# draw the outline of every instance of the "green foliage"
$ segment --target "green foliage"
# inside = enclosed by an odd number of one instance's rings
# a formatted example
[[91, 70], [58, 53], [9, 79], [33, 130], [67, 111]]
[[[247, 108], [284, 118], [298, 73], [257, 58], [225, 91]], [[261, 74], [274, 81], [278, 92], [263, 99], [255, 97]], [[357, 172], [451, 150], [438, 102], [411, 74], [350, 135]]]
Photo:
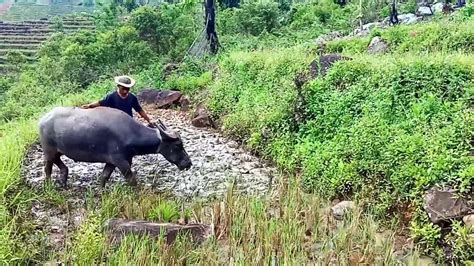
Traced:
[[454, 221], [452, 225], [453, 229], [451, 233], [448, 237], [449, 246], [453, 247], [453, 253], [454, 259], [461, 262], [462, 264], [466, 264], [474, 259], [474, 238], [473, 240], [474, 229], [467, 226], [463, 226], [460, 221]]
[[291, 10], [288, 23], [289, 23], [289, 28], [294, 31], [300, 31], [303, 29], [307, 29], [313, 32], [318, 33], [334, 29], [341, 30], [346, 30], [350, 28], [351, 24], [349, 17], [352, 10], [349, 8], [342, 9], [332, 1], [328, 0], [321, 0], [315, 2], [295, 4]]
[[64, 30], [64, 25], [61, 17], [57, 16], [54, 16], [52, 20], [52, 29], [57, 32], [63, 32]]
[[12, 50], [13, 51], [8, 51], [6, 55], [7, 62], [12, 65], [20, 66], [27, 63], [27, 57], [22, 53], [21, 52]]
[[233, 53], [221, 63], [221, 69], [220, 78], [211, 89], [210, 106], [218, 117], [226, 116], [222, 123], [225, 130], [240, 139], [245, 139], [254, 132], [260, 132], [264, 127], [269, 130], [282, 131], [289, 126], [285, 120], [290, 113], [295, 93], [292, 80], [296, 73], [301, 71], [308, 59], [302, 51], [294, 48], [275, 51], [270, 51], [250, 53]]
[[179, 90], [187, 94], [196, 93], [210, 85], [212, 81], [212, 72], [206, 72], [197, 77], [191, 76], [173, 75], [168, 79], [164, 85], [165, 88]]
[[399, 200], [406, 200], [417, 197], [426, 189], [435, 184], [448, 183], [465, 191], [469, 191], [469, 166], [473, 163], [469, 156], [469, 141], [472, 137], [472, 122], [474, 118], [468, 107], [471, 93], [468, 89], [473, 83], [473, 72], [468, 64], [442, 57], [434, 59], [424, 57], [416, 60], [385, 61], [384, 68], [379, 65], [378, 60], [368, 61], [363, 57], [336, 65], [325, 79], [318, 79], [308, 84], [304, 91], [306, 103], [303, 122], [297, 125], [297, 132], [291, 122], [294, 114], [292, 109], [295, 92], [288, 73], [294, 73], [303, 60], [293, 53], [284, 52], [280, 54], [273, 51], [271, 59], [265, 53], [235, 54], [221, 64], [223, 74], [212, 90], [210, 105], [216, 116], [221, 117], [224, 129], [235, 136], [251, 143], [261, 151], [268, 147], [267, 154], [281, 156], [274, 159], [290, 169], [300, 169], [304, 178], [304, 184], [309, 189], [330, 197], [359, 192], [368, 182], [375, 187], [373, 193], [393, 191], [382, 199], [387, 208]]
[[[123, 26], [111, 31], [107, 31], [102, 33], [95, 33], [84, 31], [79, 32], [71, 36], [66, 36], [59, 34], [55, 36], [41, 49], [40, 54], [39, 70], [44, 72], [39, 74], [48, 77], [61, 77], [60, 81], [67, 81], [83, 88], [98, 80], [105, 74], [129, 73], [131, 71], [137, 70], [151, 63], [154, 57], [153, 52], [147, 44], [139, 38], [138, 33], [135, 29], [127, 26]], [[55, 78], [55, 82], [59, 81]]]
[[105, 236], [102, 232], [102, 226], [98, 217], [94, 214], [90, 213], [85, 222], [83, 222], [75, 235], [74, 240], [72, 246], [73, 252], [71, 253], [75, 255], [70, 259], [76, 264], [81, 265], [91, 265], [100, 263], [99, 259], [105, 247]]
[[92, 15], [93, 20], [94, 18], [94, 23], [97, 30], [102, 31], [110, 30], [114, 28], [119, 26], [121, 23], [119, 20], [119, 10], [116, 6], [112, 5], [107, 7], [106, 7], [99, 11], [97, 10], [96, 9]]
[[[409, 26], [403, 25], [375, 32], [371, 35], [381, 36], [388, 44], [392, 53], [402, 53], [409, 52], [418, 53], [441, 52], [452, 52], [457, 51], [467, 53], [474, 51], [474, 19], [464, 20], [455, 19], [451, 21], [435, 22]], [[361, 53], [365, 52], [370, 41], [370, 38], [350, 38], [329, 42], [327, 48], [327, 52]]]
[[474, 16], [474, 3], [470, 2], [472, 3], [467, 3], [467, 5], [463, 8], [460, 11], [461, 14], [463, 18], [470, 18]]
[[192, 43], [197, 32], [202, 26], [195, 24], [195, 18], [194, 10], [185, 4], [177, 5], [169, 5], [163, 4], [158, 8], [146, 6], [136, 9], [131, 16], [130, 25], [137, 29], [139, 36], [145, 40], [161, 55], [166, 55], [173, 59], [182, 57], [184, 53]]
[[[0, 78], [0, 96], [1, 96], [11, 88], [14, 83], [14, 79], [12, 77], [8, 76], [3, 76], [1, 77]], [[0, 100], [1, 102], [3, 99], [3, 97], [1, 97]]]
[[219, 23], [222, 23], [222, 29], [223, 33], [228, 34], [242, 33], [257, 36], [265, 32], [272, 32], [281, 27], [279, 20], [280, 15], [277, 3], [271, 2], [259, 2], [255, 3], [244, 3], [241, 8], [237, 9], [233, 8], [224, 10], [219, 16]]
[[175, 222], [180, 218], [179, 207], [174, 201], [160, 201], [157, 206], [150, 210], [149, 214], [148, 215], [148, 219], [155, 221], [162, 222]]
[[409, 0], [402, 4], [398, 5], [400, 6], [399, 11], [398, 9], [399, 14], [403, 14], [410, 13], [414, 14], [416, 12], [417, 8], [417, 1], [415, 0]]

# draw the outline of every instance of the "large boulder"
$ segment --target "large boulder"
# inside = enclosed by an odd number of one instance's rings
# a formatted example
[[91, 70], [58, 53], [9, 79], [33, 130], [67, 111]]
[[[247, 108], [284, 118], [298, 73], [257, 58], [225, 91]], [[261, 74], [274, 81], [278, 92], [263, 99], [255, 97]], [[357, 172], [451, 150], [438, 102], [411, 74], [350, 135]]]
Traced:
[[189, 100], [185, 99], [181, 92], [172, 90], [162, 90], [162, 91], [154, 89], [144, 89], [137, 93], [137, 97], [140, 102], [147, 104], [154, 104], [158, 108], [169, 108], [174, 106], [178, 106], [186, 108], [190, 107], [189, 106]]
[[211, 226], [202, 224], [193, 224], [183, 225], [167, 223], [157, 223], [141, 220], [117, 219], [110, 219], [105, 223], [105, 228], [110, 242], [114, 244], [119, 244], [126, 235], [148, 236], [154, 238], [158, 238], [163, 234], [167, 244], [172, 244], [176, 239], [178, 235], [188, 234], [193, 242], [200, 244], [210, 237], [213, 233]]
[[407, 14], [398, 15], [398, 17], [400, 24], [407, 24], [405, 25], [413, 24], [417, 22], [422, 18], [415, 15], [416, 14], [409, 13]]
[[371, 54], [382, 54], [387, 52], [389, 48], [387, 43], [380, 37], [376, 36], [371, 41], [368, 47], [368, 53]]
[[193, 115], [192, 122], [191, 122], [193, 126], [198, 127], [214, 127], [215, 129], [215, 124], [213, 120], [211, 118], [209, 113], [205, 107], [201, 104], [199, 104], [196, 109]]
[[445, 3], [440, 3], [442, 2], [438, 3], [437, 3], [432, 6], [432, 10], [434, 14], [439, 14], [443, 12], [444, 4]]
[[381, 21], [383, 22], [373, 22], [365, 24], [360, 27], [357, 27], [351, 34], [351, 36], [364, 37], [370, 35], [370, 32], [375, 28], [385, 28], [388, 26], [388, 22]]
[[467, 215], [463, 217], [463, 221], [467, 228], [468, 227], [469, 227], [473, 229], [474, 231], [474, 214], [469, 214], [471, 215]]
[[351, 58], [339, 55], [340, 54], [327, 54], [321, 56], [310, 64], [310, 70], [311, 78], [316, 78], [320, 76], [324, 76], [333, 64], [339, 61], [344, 60], [351, 60]]
[[470, 208], [466, 199], [462, 198], [458, 195], [453, 190], [447, 189], [441, 189], [434, 187], [427, 191], [424, 197], [424, 208], [428, 215], [430, 219], [434, 224], [438, 224], [442, 222], [448, 222], [453, 219], [460, 219], [467, 214], [472, 213], [472, 209]]
[[344, 216], [348, 214], [350, 212], [355, 208], [355, 206], [354, 202], [350, 201], [344, 201], [340, 202], [331, 208], [331, 211], [335, 219], [340, 220], [342, 220]]
[[154, 89], [150, 88], [146, 88], [138, 92], [137, 95], [138, 100], [142, 103], [149, 104], [153, 104], [161, 91]]
[[336, 31], [323, 35], [319, 36], [315, 41], [316, 46], [320, 52], [324, 51], [327, 43], [330, 41], [343, 37], [343, 34], [340, 32]]
[[179, 104], [179, 101], [182, 95], [179, 91], [168, 90], [164, 90], [159, 93], [157, 98], [155, 98], [155, 103], [156, 107], [161, 108], [168, 108]]
[[418, 8], [416, 12], [417, 15], [422, 16], [428, 16], [433, 15], [433, 12], [431, 8], [427, 6], [422, 6], [418, 7]]

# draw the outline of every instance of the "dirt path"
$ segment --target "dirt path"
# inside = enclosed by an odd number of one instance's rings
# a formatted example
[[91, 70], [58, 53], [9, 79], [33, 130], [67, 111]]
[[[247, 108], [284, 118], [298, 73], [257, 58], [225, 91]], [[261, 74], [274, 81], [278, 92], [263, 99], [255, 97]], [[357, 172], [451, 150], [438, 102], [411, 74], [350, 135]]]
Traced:
[[[193, 167], [186, 171], [182, 171], [167, 161], [160, 155], [135, 156], [132, 167], [137, 173], [139, 186], [150, 187], [157, 191], [170, 192], [176, 196], [188, 199], [202, 198], [223, 195], [229, 186], [231, 181], [235, 179], [236, 191], [245, 194], [263, 194], [268, 190], [270, 183], [274, 181], [275, 169], [266, 165], [257, 158], [240, 148], [237, 143], [225, 138], [217, 132], [209, 129], [202, 129], [193, 127], [186, 113], [170, 110], [154, 110], [147, 107], [147, 111], [153, 119], [159, 118], [169, 127], [178, 131], [183, 139], [184, 146], [193, 161]], [[90, 189], [99, 189], [99, 176], [103, 168], [103, 164], [96, 164], [75, 162], [63, 156], [63, 160], [69, 168], [68, 190], [60, 192], [65, 196], [69, 206], [67, 211], [60, 208], [53, 208], [40, 201], [34, 201], [32, 211], [33, 219], [44, 228], [49, 237], [51, 244], [59, 248], [63, 243], [66, 233], [79, 224], [84, 214], [84, 197], [86, 191]], [[41, 191], [43, 186], [43, 164], [41, 147], [36, 143], [29, 151], [24, 161], [22, 176], [27, 184], [37, 191]], [[125, 182], [117, 169], [113, 174], [107, 186], [112, 186]], [[56, 165], [53, 169], [53, 178], [57, 177], [59, 173]]]

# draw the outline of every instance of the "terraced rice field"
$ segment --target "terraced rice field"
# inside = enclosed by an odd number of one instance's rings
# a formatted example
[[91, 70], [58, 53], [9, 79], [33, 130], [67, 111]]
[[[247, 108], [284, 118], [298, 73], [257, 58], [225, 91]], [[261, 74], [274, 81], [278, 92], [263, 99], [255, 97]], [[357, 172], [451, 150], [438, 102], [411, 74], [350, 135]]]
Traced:
[[46, 5], [27, 3], [14, 3], [5, 8], [5, 11], [0, 10], [0, 20], [7, 21], [19, 21], [36, 19], [45, 18], [53, 16], [62, 16], [71, 14], [76, 13], [89, 13], [93, 11], [95, 7], [90, 7], [80, 6], [76, 3], [66, 4], [52, 4]]
[[[53, 21], [46, 19], [42, 19], [38, 20], [26, 20], [19, 22], [12, 22], [0, 21], [0, 74], [9, 73], [16, 70], [16, 67], [7, 56], [9, 52], [17, 52], [22, 54], [25, 58], [27, 62], [34, 62], [38, 51], [41, 45], [51, 34], [55, 32]], [[62, 20], [64, 32], [68, 33], [83, 29], [90, 30], [94, 30], [94, 25], [92, 21], [84, 17], [79, 18], [65, 17]]]

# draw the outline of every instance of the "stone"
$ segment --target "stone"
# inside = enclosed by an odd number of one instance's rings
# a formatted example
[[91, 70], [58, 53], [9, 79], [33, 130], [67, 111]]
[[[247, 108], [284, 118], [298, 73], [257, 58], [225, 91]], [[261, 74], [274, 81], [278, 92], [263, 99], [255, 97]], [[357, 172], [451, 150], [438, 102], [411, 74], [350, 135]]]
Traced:
[[172, 244], [180, 234], [189, 234], [193, 242], [200, 244], [212, 236], [213, 232], [211, 226], [203, 224], [190, 224], [184, 225], [168, 223], [156, 223], [143, 220], [117, 219], [113, 218], [106, 221], [105, 228], [109, 238], [109, 241], [114, 244], [119, 244], [124, 236], [132, 234], [142, 236], [146, 235], [153, 238], [158, 238], [163, 234], [167, 244]]
[[474, 229], [474, 214], [469, 214], [471, 215], [467, 215], [463, 217], [463, 221], [466, 226], [466, 227], [470, 227], [470, 228]]
[[404, 24], [408, 25], [413, 24], [417, 22], [421, 19], [421, 18], [411, 13], [406, 14], [398, 15], [398, 17], [400, 24]]
[[424, 208], [428, 215], [430, 219], [434, 224], [438, 224], [441, 222], [447, 222], [452, 219], [459, 219], [470, 212], [470, 209], [467, 203], [467, 201], [455, 194], [454, 190], [447, 189], [443, 190], [433, 187], [427, 191], [424, 197]]
[[328, 42], [342, 37], [343, 35], [342, 33], [338, 31], [334, 31], [324, 35], [319, 36], [315, 41], [316, 46], [320, 51], [324, 51], [325, 47]]
[[310, 70], [311, 78], [316, 78], [321, 75], [321, 77], [325, 75], [332, 65], [339, 61], [344, 60], [351, 60], [351, 58], [339, 55], [340, 54], [327, 54], [319, 57], [319, 59], [314, 60], [310, 65]]
[[165, 91], [161, 91], [155, 99], [155, 104], [157, 108], [168, 108], [172, 106], [173, 105], [177, 105], [182, 95], [179, 91], [167, 90], [163, 90]]
[[417, 9], [416, 13], [417, 15], [422, 16], [428, 16], [433, 15], [433, 13], [431, 9], [429, 8], [431, 7], [425, 6], [421, 6]]
[[159, 90], [151, 88], [147, 88], [138, 92], [137, 95], [138, 100], [142, 103], [149, 104], [153, 104], [158, 96], [160, 92]]
[[442, 13], [443, 11], [444, 3], [440, 3], [442, 2], [438, 3], [437, 3], [432, 6], [433, 13], [435, 14]]
[[215, 125], [212, 119], [211, 119], [207, 110], [204, 106], [200, 104], [200, 105], [197, 106], [196, 110], [193, 115], [192, 124], [195, 127], [200, 127], [198, 128], [207, 127], [215, 127]]
[[381, 38], [379, 36], [375, 36], [371, 41], [368, 47], [368, 53], [371, 54], [382, 54], [387, 52], [389, 48], [387, 43]]
[[369, 23], [362, 25], [362, 30], [367, 30], [369, 31], [377, 27], [381, 27], [382, 25], [382, 23], [378, 22], [372, 22], [370, 23]]
[[170, 75], [176, 70], [179, 68], [179, 65], [174, 63], [167, 63], [163, 68], [163, 78], [165, 79]]
[[179, 105], [182, 111], [188, 111], [190, 106], [190, 102], [188, 98], [184, 96], [182, 96], [179, 100]]
[[[182, 95], [179, 91], [167, 90], [160, 91], [160, 90], [149, 88], [144, 89], [137, 93], [137, 97], [141, 103], [150, 104], [155, 104], [157, 108], [168, 108], [174, 105], [181, 105], [181, 101]], [[189, 107], [189, 101], [186, 102], [187, 99], [183, 100], [183, 104], [187, 104]]]
[[344, 201], [340, 202], [331, 208], [331, 211], [334, 217], [338, 220], [342, 220], [344, 216], [345, 215], [349, 212], [353, 210], [355, 207], [355, 205], [353, 201]]

